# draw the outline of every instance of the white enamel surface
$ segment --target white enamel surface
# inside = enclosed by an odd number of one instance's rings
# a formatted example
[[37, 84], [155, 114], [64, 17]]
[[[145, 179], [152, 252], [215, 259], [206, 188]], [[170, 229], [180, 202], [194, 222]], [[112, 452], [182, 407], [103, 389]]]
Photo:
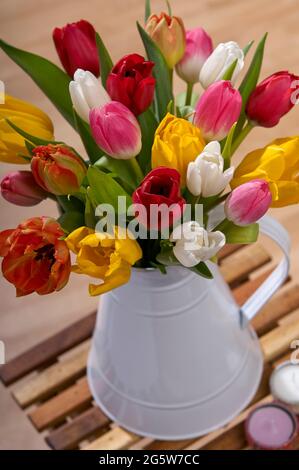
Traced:
[[169, 268], [167, 277], [156, 271], [133, 270], [130, 283], [102, 296], [88, 367], [89, 384], [96, 402], [111, 418], [129, 430], [144, 435], [162, 439], [180, 439], [201, 435], [226, 423], [246, 406], [256, 391], [262, 371], [262, 357], [258, 341], [250, 328], [240, 329], [239, 310], [215, 265], [211, 265], [215, 276], [213, 280], [206, 280], [183, 268], [175, 267]]

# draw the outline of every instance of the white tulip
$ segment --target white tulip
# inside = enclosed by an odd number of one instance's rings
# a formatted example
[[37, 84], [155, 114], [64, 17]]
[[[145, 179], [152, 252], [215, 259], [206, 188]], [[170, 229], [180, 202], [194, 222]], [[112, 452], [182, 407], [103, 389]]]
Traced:
[[231, 81], [233, 86], [238, 76], [244, 65], [244, 53], [243, 51], [236, 42], [231, 41], [226, 43], [220, 43], [215, 49], [205, 62], [200, 72], [199, 79], [203, 87], [206, 88], [213, 83], [222, 79], [225, 73], [237, 58], [237, 62]]
[[72, 102], [77, 113], [84, 121], [89, 122], [89, 113], [91, 109], [105, 104], [111, 100], [107, 92], [99, 81], [91, 72], [80, 69], [77, 69], [74, 75], [74, 80], [70, 82], [69, 89]]
[[214, 196], [220, 194], [226, 187], [233, 177], [234, 167], [231, 167], [224, 171], [224, 161], [221, 152], [221, 148], [219, 142], [213, 141], [205, 146], [202, 153], [198, 156], [194, 162], [190, 162], [187, 169], [186, 181], [188, 190], [195, 196], [201, 195], [204, 197]]
[[175, 256], [182, 265], [189, 268], [195, 266], [202, 261], [206, 261], [214, 257], [219, 250], [225, 245], [226, 239], [224, 234], [220, 231], [210, 232], [206, 231], [197, 221], [189, 221], [175, 228], [169, 239], [175, 243], [173, 250]]

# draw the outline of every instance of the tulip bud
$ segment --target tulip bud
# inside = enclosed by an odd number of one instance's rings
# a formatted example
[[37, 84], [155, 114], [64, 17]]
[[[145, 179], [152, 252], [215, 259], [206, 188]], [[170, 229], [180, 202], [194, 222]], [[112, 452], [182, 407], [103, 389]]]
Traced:
[[99, 108], [95, 108], [90, 111], [90, 124], [93, 137], [100, 148], [108, 155], [117, 159], [131, 159], [140, 153], [141, 147], [141, 131], [137, 119], [129, 109], [120, 102], [112, 101]]
[[37, 204], [47, 197], [46, 192], [39, 186], [37, 184], [31, 172], [29, 171], [17, 171], [10, 173], [3, 178], [1, 182], [1, 193], [4, 199], [13, 204], [21, 206], [32, 206]]
[[69, 89], [73, 105], [77, 113], [84, 121], [89, 122], [89, 113], [91, 109], [96, 107], [101, 106], [110, 101], [110, 97], [102, 85], [98, 80], [91, 72], [78, 69], [74, 75], [74, 81], [70, 81]]
[[273, 127], [278, 124], [280, 118], [291, 110], [296, 103], [296, 99], [293, 99], [299, 89], [299, 77], [289, 73], [286, 71], [282, 71], [274, 74], [265, 79], [257, 86], [250, 96], [246, 109], [247, 116], [250, 120], [259, 125], [265, 127]]
[[50, 144], [49, 145], [36, 147], [33, 151], [33, 156], [31, 162], [31, 169], [36, 182], [44, 189], [49, 192], [56, 195], [66, 195], [78, 192], [81, 184], [86, 174], [86, 167], [84, 163], [78, 155], [73, 150], [66, 146], [57, 144], [56, 145]]
[[56, 49], [62, 64], [67, 73], [72, 77], [77, 69], [81, 69], [91, 71], [95, 76], [99, 76], [99, 61], [96, 43], [94, 27], [88, 22], [83, 20], [69, 24], [61, 28], [55, 28], [53, 32], [53, 38]]
[[196, 28], [186, 32], [186, 49], [183, 57], [176, 66], [176, 73], [186, 82], [192, 84], [199, 82], [199, 75], [203, 65], [212, 52], [213, 48], [212, 41], [209, 35], [201, 28]]
[[240, 115], [242, 104], [242, 99], [238, 90], [234, 89], [229, 81], [219, 81], [211, 85], [207, 89], [200, 98], [196, 106], [196, 111], [194, 119], [194, 124], [199, 127], [203, 135], [206, 140], [215, 140], [219, 141], [226, 137], [230, 130], [232, 125], [237, 121]]
[[272, 197], [268, 182], [261, 179], [254, 179], [235, 188], [230, 194], [226, 200], [224, 208], [227, 219], [237, 225], [242, 226], [248, 225], [257, 221], [266, 213], [272, 202]]
[[183, 22], [181, 18], [175, 16], [171, 17], [165, 13], [161, 13], [160, 16], [153, 14], [150, 16], [146, 24], [145, 28], [147, 32], [160, 49], [166, 61], [169, 68], [172, 69], [175, 65], [183, 57], [186, 43], [185, 30]]
[[227, 186], [233, 177], [234, 167], [231, 167], [224, 171], [224, 161], [221, 152], [220, 142], [214, 141], [206, 145], [202, 153], [197, 157], [195, 161], [189, 163], [187, 171], [187, 186], [192, 195], [198, 196], [201, 195], [204, 197], [214, 196], [220, 194]]
[[244, 53], [243, 51], [236, 42], [231, 41], [226, 43], [220, 43], [208, 58], [204, 64], [202, 68], [200, 73], [199, 80], [203, 87], [206, 88], [213, 83], [218, 81], [222, 79], [224, 75], [232, 64], [237, 60], [237, 63], [233, 74], [231, 80], [232, 84], [234, 84], [238, 76], [244, 65]]

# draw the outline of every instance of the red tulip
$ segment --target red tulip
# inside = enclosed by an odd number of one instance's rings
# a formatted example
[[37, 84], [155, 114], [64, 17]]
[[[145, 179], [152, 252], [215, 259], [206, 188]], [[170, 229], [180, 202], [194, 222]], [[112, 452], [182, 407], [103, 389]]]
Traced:
[[252, 93], [247, 104], [246, 111], [248, 118], [253, 122], [264, 127], [273, 127], [277, 125], [281, 117], [290, 111], [296, 103], [296, 92], [298, 95], [299, 85], [299, 77], [289, 73], [286, 71], [281, 71], [270, 76], [261, 82]]
[[2, 271], [5, 278], [16, 287], [17, 296], [23, 296], [36, 292], [41, 295], [61, 290], [66, 284], [69, 278], [71, 268], [70, 255], [66, 243], [60, 238], [65, 234], [56, 220], [45, 217], [38, 217], [29, 219], [22, 223], [15, 229], [0, 232], [0, 255], [4, 258], [2, 262]]
[[154, 63], [150, 61], [146, 61], [143, 57], [137, 54], [130, 54], [123, 57], [113, 68], [107, 79], [107, 90], [112, 100], [119, 101], [129, 108], [135, 115], [138, 115], [145, 111], [150, 105], [153, 99], [155, 86], [155, 79], [152, 75], [152, 70]]
[[143, 206], [139, 209], [136, 207], [138, 213], [137, 217], [139, 221], [149, 229], [162, 229], [170, 226], [181, 217], [184, 211], [185, 201], [180, 193], [180, 175], [178, 171], [174, 169], [163, 167], [158, 167], [151, 171], [144, 179], [140, 185], [133, 194], [133, 203]]
[[29, 171], [18, 171], [10, 173], [3, 178], [1, 182], [1, 193], [4, 199], [13, 204], [21, 206], [32, 206], [37, 204], [47, 197], [47, 193], [37, 184], [31, 172]]
[[65, 145], [54, 144], [49, 144], [45, 146], [39, 146], [34, 149], [31, 164], [31, 169], [34, 177], [37, 184], [50, 193], [57, 195], [65, 195], [72, 194], [79, 191], [82, 182], [86, 174], [86, 167], [84, 163], [74, 151]]
[[81, 69], [92, 72], [95, 76], [99, 76], [100, 72], [99, 60], [97, 51], [94, 27], [88, 22], [84, 20], [80, 20], [80, 21], [69, 24], [61, 28], [55, 28], [53, 32], [53, 38], [56, 49], [62, 64], [67, 73], [72, 77], [77, 69]]

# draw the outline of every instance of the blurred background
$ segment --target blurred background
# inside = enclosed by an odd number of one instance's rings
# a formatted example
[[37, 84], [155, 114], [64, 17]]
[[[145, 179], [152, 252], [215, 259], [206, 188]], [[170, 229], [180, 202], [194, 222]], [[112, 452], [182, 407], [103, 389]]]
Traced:
[[[59, 64], [51, 35], [54, 27], [82, 19], [90, 21], [103, 38], [115, 62], [125, 54], [133, 52], [144, 53], [136, 28], [136, 20], [143, 21], [144, 13], [144, 0], [66, 0], [62, 2], [58, 0], [1, 0], [0, 33], [3, 39], [16, 46], [39, 54]], [[299, 75], [299, 67], [298, 0], [247, 0], [169, 0], [174, 14], [183, 18], [186, 28], [201, 26], [212, 36], [215, 46], [220, 42], [235, 40], [243, 47], [254, 38], [257, 43], [265, 32], [269, 31], [261, 79], [279, 70], [288, 70]], [[5, 342], [7, 360], [90, 312], [97, 306], [98, 298], [89, 298], [87, 290], [88, 281], [84, 277], [73, 275], [68, 285], [62, 292], [43, 297], [33, 295], [17, 299], [12, 285], [0, 278], [0, 340]], [[1, 69], [0, 78], [5, 84], [7, 93], [31, 102], [46, 112], [54, 122], [56, 140], [62, 140], [82, 151], [78, 137], [43, 94], [25, 73], [0, 51]], [[38, 436], [3, 386], [0, 383], [0, 449], [23, 448], [45, 449], [42, 437]], [[299, 106], [282, 119], [278, 127], [271, 129], [255, 129], [238, 151], [238, 159], [250, 150], [269, 143], [273, 138], [299, 134]], [[22, 220], [35, 215], [57, 216], [56, 207], [51, 201], [32, 208], [20, 208], [0, 199], [1, 210], [0, 229], [13, 228]], [[272, 215], [282, 222], [289, 230], [292, 240], [292, 279], [299, 279], [299, 264], [298, 260], [299, 244], [298, 227], [299, 207], [292, 207], [272, 211]], [[158, 13], [166, 8], [164, 0], [152, 0], [152, 11]], [[1, 177], [16, 167], [2, 163], [0, 167]], [[174, 84], [178, 91], [184, 91], [184, 84], [177, 77]], [[252, 50], [247, 57], [247, 64], [252, 56]]]

